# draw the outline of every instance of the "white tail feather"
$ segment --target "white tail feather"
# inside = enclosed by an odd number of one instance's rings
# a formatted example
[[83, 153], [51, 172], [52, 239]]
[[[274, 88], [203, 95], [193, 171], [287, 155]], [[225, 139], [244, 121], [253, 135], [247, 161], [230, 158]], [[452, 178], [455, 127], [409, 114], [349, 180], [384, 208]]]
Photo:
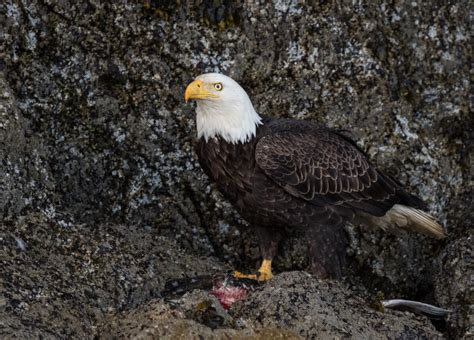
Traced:
[[429, 236], [431, 236], [439, 239], [445, 237], [443, 228], [431, 215], [421, 210], [403, 205], [395, 204], [383, 217], [364, 216], [364, 219], [369, 221], [372, 224], [382, 228], [382, 229], [397, 228], [412, 229]]

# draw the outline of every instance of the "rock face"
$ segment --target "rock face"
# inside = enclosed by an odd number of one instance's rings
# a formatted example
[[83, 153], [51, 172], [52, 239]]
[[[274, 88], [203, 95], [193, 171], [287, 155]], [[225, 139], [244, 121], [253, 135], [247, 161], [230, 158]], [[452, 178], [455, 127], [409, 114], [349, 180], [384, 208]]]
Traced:
[[238, 338], [247, 337], [267, 339], [274, 337], [304, 339], [312, 338], [323, 339], [333, 338], [376, 339], [395, 339], [424, 338], [429, 339], [441, 336], [426, 319], [399, 312], [380, 313], [367, 307], [367, 301], [359, 297], [354, 297], [350, 289], [336, 282], [321, 282], [302, 272], [286, 272], [275, 277], [273, 281], [257, 292], [252, 293], [248, 299], [232, 306], [228, 313], [223, 311], [216, 299], [201, 291], [189, 293], [173, 302], [174, 308], [170, 309], [167, 304], [160, 300], [151, 301], [147, 306], [107, 318], [98, 336], [130, 338], [143, 336], [174, 339], [178, 337], [189, 338], [198, 334], [206, 338]]
[[[441, 330], [453, 338], [473, 334], [472, 257], [472, 178], [473, 116], [468, 94], [470, 58], [468, 1], [447, 4], [407, 1], [343, 5], [321, 2], [300, 5], [282, 0], [272, 5], [238, 5], [220, 1], [178, 5], [173, 2], [46, 1], [8, 1], [0, 3], [0, 156], [1, 261], [5, 292], [0, 311], [5, 330], [25, 336], [94, 336], [106, 312], [135, 308], [155, 297], [165, 279], [233, 267], [253, 269], [259, 259], [257, 242], [242, 220], [209, 183], [196, 162], [192, 145], [195, 134], [193, 107], [182, 102], [184, 86], [197, 75], [211, 70], [226, 73], [244, 85], [260, 114], [320, 120], [331, 126], [349, 129], [378, 166], [386, 170], [429, 204], [431, 210], [446, 226], [448, 238], [438, 243], [416, 235], [393, 235], [348, 225], [351, 245], [348, 251], [354, 260], [353, 284], [373, 292], [380, 290], [389, 298], [410, 298], [443, 305], [455, 311]], [[275, 263], [277, 271], [306, 270], [306, 243], [290, 238], [283, 243]], [[271, 327], [274, 332], [287, 332], [279, 322], [257, 322], [248, 315], [252, 328]], [[302, 319], [293, 323], [302, 325], [294, 334], [308, 336]]]
[[72, 226], [67, 228], [51, 223], [43, 216], [31, 216], [11, 225], [3, 225], [0, 237], [2, 253], [2, 270], [6, 270], [2, 306], [2, 321], [1, 338], [8, 338], [13, 335], [23, 338], [42, 338], [60, 337], [89, 338], [97, 333], [97, 323], [108, 313], [138, 306], [159, 295], [166, 281], [177, 277], [201, 275], [206, 273], [224, 270], [223, 266], [213, 259], [201, 259], [180, 249], [173, 240], [158, 235], [154, 230], [137, 227], [118, 225], [109, 226], [101, 225], [94, 228], [83, 226]]

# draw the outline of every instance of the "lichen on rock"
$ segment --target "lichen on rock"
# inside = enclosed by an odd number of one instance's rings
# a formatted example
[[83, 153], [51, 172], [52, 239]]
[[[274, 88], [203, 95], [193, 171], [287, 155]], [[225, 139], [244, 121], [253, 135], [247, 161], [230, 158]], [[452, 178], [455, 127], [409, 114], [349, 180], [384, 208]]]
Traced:
[[[445, 3], [406, 1], [342, 4], [319, 2], [302, 3], [279, 1], [274, 5], [209, 1], [191, 3], [162, 1], [126, 2], [33, 0], [0, 3], [0, 158], [1, 260], [7, 294], [0, 311], [8, 332], [17, 331], [25, 337], [94, 336], [107, 311], [120, 313], [150, 302], [167, 278], [212, 270], [253, 269], [259, 260], [257, 240], [241, 218], [219, 194], [199, 168], [193, 149], [195, 131], [193, 106], [183, 104], [183, 89], [196, 76], [205, 72], [223, 72], [239, 81], [249, 94], [259, 114], [317, 120], [333, 127], [351, 130], [358, 143], [378, 165], [427, 202], [431, 212], [445, 224], [448, 237], [439, 243], [413, 234], [394, 235], [357, 226], [346, 227], [352, 241], [348, 251], [354, 262], [351, 282], [362, 290], [382, 291], [387, 298], [411, 298], [439, 304], [454, 310], [443, 330], [446, 336], [459, 337], [473, 332], [469, 327], [473, 303], [470, 260], [472, 232], [472, 129], [473, 121], [470, 91], [469, 2]], [[285, 241], [275, 262], [277, 272], [307, 269], [306, 243], [293, 237]], [[303, 325], [296, 334], [309, 334]]]

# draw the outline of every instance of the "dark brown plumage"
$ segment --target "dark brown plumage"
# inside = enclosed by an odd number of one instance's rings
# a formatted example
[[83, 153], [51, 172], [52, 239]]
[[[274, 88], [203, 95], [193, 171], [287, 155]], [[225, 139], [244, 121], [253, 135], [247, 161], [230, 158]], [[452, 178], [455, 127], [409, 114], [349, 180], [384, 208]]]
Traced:
[[343, 248], [345, 237], [342, 228], [344, 222], [353, 220], [356, 215], [383, 217], [396, 203], [422, 209], [424, 205], [420, 199], [404, 191], [400, 184], [375, 168], [354, 142], [340, 132], [306, 121], [263, 118], [263, 125], [258, 126], [256, 136], [247, 143], [232, 144], [216, 136], [207, 142], [202, 138], [197, 142], [197, 152], [201, 166], [223, 194], [236, 208], [243, 217], [255, 226], [262, 242], [262, 256], [271, 258], [275, 255], [278, 239], [287, 229], [311, 229], [314, 241], [314, 258], [313, 269], [322, 277], [331, 276], [340, 277], [345, 260]]
[[356, 219], [384, 228], [403, 228], [412, 229], [436, 237], [443, 237], [442, 227], [428, 214], [422, 211], [424, 204], [420, 199], [406, 192], [398, 182], [375, 168], [352, 140], [339, 131], [314, 123], [300, 120], [263, 118], [257, 114], [246, 92], [232, 78], [219, 74], [211, 73], [198, 76], [185, 90], [185, 100], [193, 99], [197, 100], [196, 117], [198, 135], [197, 152], [202, 167], [224, 195], [255, 230], [260, 240], [263, 263], [256, 275], [233, 274], [239, 278], [251, 278], [264, 281], [271, 278], [271, 262], [277, 250], [278, 240], [290, 230], [304, 230], [311, 245], [313, 272], [319, 277], [341, 277], [344, 268], [346, 235], [343, 230], [344, 222]]

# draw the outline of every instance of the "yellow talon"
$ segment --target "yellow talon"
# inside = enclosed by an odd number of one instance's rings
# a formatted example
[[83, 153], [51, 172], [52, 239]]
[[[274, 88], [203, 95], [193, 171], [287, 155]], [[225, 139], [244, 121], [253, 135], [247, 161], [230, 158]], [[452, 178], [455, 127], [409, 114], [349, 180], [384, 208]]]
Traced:
[[259, 271], [260, 274], [258, 278], [259, 281], [265, 281], [269, 280], [273, 277], [271, 269], [271, 262], [273, 261], [266, 259], [264, 259], [261, 266], [258, 271]]
[[273, 276], [271, 270], [271, 260], [265, 259], [264, 259], [261, 266], [258, 271], [258, 274], [244, 274], [237, 271], [234, 272], [234, 277], [238, 279], [249, 279], [256, 280], [260, 282], [264, 282], [270, 280]]
[[240, 272], [236, 271], [235, 271], [233, 275], [235, 278], [240, 279], [248, 279], [257, 280], [257, 275], [255, 274], [244, 274]]

